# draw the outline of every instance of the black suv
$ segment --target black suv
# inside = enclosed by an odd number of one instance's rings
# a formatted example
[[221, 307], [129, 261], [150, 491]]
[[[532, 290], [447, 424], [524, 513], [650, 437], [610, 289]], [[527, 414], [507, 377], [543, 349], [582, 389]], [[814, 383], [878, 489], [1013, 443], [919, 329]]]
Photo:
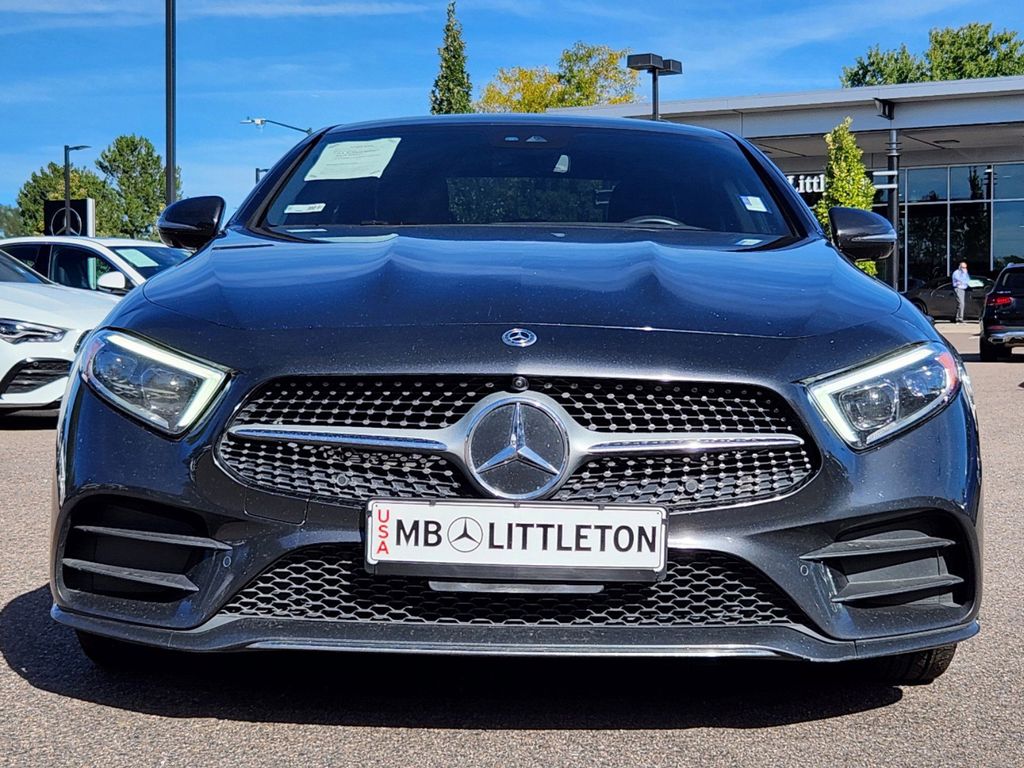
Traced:
[[992, 290], [987, 296], [984, 310], [981, 317], [980, 357], [984, 361], [995, 361], [1003, 356], [1009, 356], [1013, 347], [1024, 346], [1024, 263], [1007, 265], [1000, 274]]

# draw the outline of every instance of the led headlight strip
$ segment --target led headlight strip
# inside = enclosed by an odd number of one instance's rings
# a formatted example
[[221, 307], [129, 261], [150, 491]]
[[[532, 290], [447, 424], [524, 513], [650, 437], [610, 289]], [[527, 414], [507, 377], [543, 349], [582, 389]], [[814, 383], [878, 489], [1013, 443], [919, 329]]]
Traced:
[[[912, 426], [944, 406], [954, 397], [960, 386], [960, 366], [947, 348], [939, 343], [928, 343], [901, 350], [882, 359], [852, 370], [817, 378], [808, 382], [808, 389], [814, 403], [829, 424], [847, 443], [856, 448], [868, 447]], [[889, 422], [869, 430], [858, 429], [842, 405], [842, 395], [873, 386], [888, 387], [896, 396], [892, 418]], [[924, 374], [926, 368], [930, 374], [942, 375], [940, 387], [915, 409], [908, 413], [901, 413], [901, 397], [904, 393], [921, 399], [922, 393], [914, 389], [915, 382], [905, 377]]]

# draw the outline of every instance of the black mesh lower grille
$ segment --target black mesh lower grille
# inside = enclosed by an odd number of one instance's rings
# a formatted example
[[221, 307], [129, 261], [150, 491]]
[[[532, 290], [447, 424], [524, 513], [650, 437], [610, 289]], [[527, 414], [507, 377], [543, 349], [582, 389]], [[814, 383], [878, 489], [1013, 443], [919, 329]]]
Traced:
[[463, 593], [433, 591], [424, 579], [373, 576], [364, 571], [361, 550], [357, 545], [326, 545], [299, 550], [278, 562], [248, 585], [222, 610], [229, 615], [287, 619], [428, 624], [535, 626], [724, 626], [804, 623], [801, 614], [779, 588], [753, 567], [740, 560], [717, 553], [691, 552], [671, 554], [666, 579], [656, 584], [606, 584], [602, 592], [588, 595]]
[[15, 394], [28, 393], [68, 376], [71, 364], [68, 360], [34, 360], [23, 363], [8, 376], [6, 386], [0, 389], [5, 394]]

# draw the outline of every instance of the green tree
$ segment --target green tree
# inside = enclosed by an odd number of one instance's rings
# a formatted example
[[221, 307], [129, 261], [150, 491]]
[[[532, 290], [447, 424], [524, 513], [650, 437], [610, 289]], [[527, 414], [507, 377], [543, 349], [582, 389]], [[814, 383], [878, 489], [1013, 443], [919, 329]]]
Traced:
[[[822, 197], [814, 206], [814, 213], [827, 233], [831, 231], [827, 212], [836, 205], [870, 210], [874, 199], [874, 188], [868, 177], [862, 158], [862, 153], [850, 128], [853, 119], [848, 117], [824, 137], [827, 147], [827, 160], [825, 172], [825, 188]], [[878, 274], [875, 262], [857, 265], [870, 274]]]
[[1024, 41], [1019, 40], [1015, 31], [1004, 30], [998, 33], [993, 33], [991, 24], [972, 23], [956, 29], [948, 28], [931, 30], [929, 37], [930, 45], [926, 55], [931, 80], [947, 80], [992, 77], [1024, 74]]
[[515, 67], [499, 69], [495, 76], [486, 86], [476, 106], [480, 112], [543, 112], [553, 107], [587, 106], [599, 104], [635, 102], [639, 74], [622, 66], [622, 59], [628, 51], [578, 42], [562, 52], [556, 72], [545, 66], [531, 68]]
[[[96, 165], [113, 191], [116, 205], [117, 232], [127, 237], [138, 238], [154, 238], [156, 219], [164, 207], [165, 175], [162, 159], [149, 139], [134, 135], [119, 135], [99, 156]], [[181, 187], [179, 169], [177, 183], [179, 195]]]
[[865, 57], [858, 57], [853, 67], [844, 67], [840, 80], [844, 87], [989, 77], [1024, 74], [1024, 41], [1019, 40], [1015, 31], [1005, 30], [994, 34], [992, 25], [974, 22], [958, 28], [933, 28], [929, 34], [929, 46], [921, 56], [911, 53], [904, 44], [898, 49], [883, 51], [878, 45], [870, 49]]
[[[42, 234], [44, 230], [43, 212], [45, 200], [63, 200], [64, 190], [63, 165], [53, 162], [31, 174], [17, 194], [17, 203], [24, 226], [31, 234]], [[88, 169], [72, 166], [70, 174], [70, 190], [72, 198], [93, 197], [96, 207], [96, 233], [100, 236], [112, 236], [120, 233], [117, 199], [114, 191], [100, 176]]]
[[614, 49], [603, 45], [591, 45], [578, 41], [571, 48], [564, 50], [560, 58], [557, 77], [560, 85], [560, 106], [586, 106], [598, 104], [612, 104], [635, 102], [638, 83], [638, 72], [623, 67], [621, 63], [627, 51]]
[[465, 43], [462, 36], [462, 26], [455, 16], [455, 0], [450, 0], [447, 7], [447, 20], [445, 25], [442, 45], [438, 50], [440, 61], [439, 71], [432, 88], [430, 97], [432, 114], [460, 114], [472, 112], [470, 77], [466, 68]]
[[20, 210], [14, 206], [0, 204], [0, 237], [14, 237], [31, 234], [30, 230], [27, 228], [22, 220]]
[[883, 51], [877, 45], [870, 49], [864, 58], [858, 57], [853, 67], [843, 67], [842, 83], [843, 87], [854, 87], [924, 81], [930, 79], [925, 61], [921, 58], [911, 53], [904, 43], [899, 49]]

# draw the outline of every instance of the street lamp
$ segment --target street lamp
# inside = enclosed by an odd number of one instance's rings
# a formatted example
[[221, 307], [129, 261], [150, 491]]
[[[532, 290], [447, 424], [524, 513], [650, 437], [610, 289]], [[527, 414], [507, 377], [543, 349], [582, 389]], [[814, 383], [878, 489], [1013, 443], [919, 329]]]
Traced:
[[311, 136], [313, 132], [312, 128], [302, 128], [285, 123], [262, 117], [253, 118], [248, 116], [245, 120], [239, 121], [243, 124], [250, 124], [262, 127], [266, 124], [272, 124], [300, 132]]
[[70, 224], [70, 152], [77, 151], [90, 148], [89, 145], [64, 145], [64, 217], [63, 234], [67, 234]]
[[263, 174], [267, 173], [271, 169], [267, 168], [255, 167], [255, 182], [258, 184]]
[[650, 72], [652, 80], [652, 120], [660, 120], [659, 105], [659, 76], [682, 74], [682, 65], [680, 61], [671, 59], [665, 59], [658, 55], [650, 53], [627, 55], [627, 67], [633, 70]]
[[175, 122], [176, 82], [176, 0], [166, 0], [165, 5], [165, 113], [166, 129], [165, 204], [170, 205], [177, 199], [176, 178], [176, 126]]
[[[874, 176], [883, 176], [888, 177], [886, 184], [875, 185], [876, 189], [888, 189], [888, 202], [887, 209], [888, 217], [894, 230], [899, 233], [899, 205], [898, 201], [899, 181], [899, 167], [900, 147], [898, 131], [894, 126], [895, 110], [895, 103], [891, 101], [875, 98], [874, 102], [878, 116], [889, 121], [889, 136], [887, 146], [887, 170], [883, 172], [875, 172]], [[900, 258], [899, 237], [896, 242], [892, 256], [891, 284], [894, 289], [899, 290], [900, 278]]]

